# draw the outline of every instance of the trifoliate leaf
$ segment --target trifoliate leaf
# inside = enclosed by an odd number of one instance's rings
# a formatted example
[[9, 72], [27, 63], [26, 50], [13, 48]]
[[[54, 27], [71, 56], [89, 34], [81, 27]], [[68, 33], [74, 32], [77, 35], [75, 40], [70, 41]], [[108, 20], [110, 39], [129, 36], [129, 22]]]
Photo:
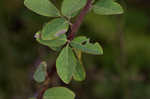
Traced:
[[73, 14], [77, 12], [84, 7], [87, 1], [88, 0], [64, 0], [62, 4], [62, 14], [68, 17], [69, 18], [73, 16]]
[[35, 12], [38, 14], [45, 16], [52, 17], [56, 17], [60, 16], [58, 9], [49, 1], [51, 0], [25, 0], [24, 3], [26, 7]]
[[79, 37], [77, 38], [72, 41], [71, 40], [71, 44], [70, 42], [71, 46], [78, 50], [80, 50], [86, 53], [92, 54], [99, 55], [103, 54], [103, 50], [101, 46], [100, 47], [99, 43], [97, 43], [93, 44], [88, 41], [90, 40], [85, 37]]
[[96, 3], [93, 7], [93, 9], [96, 14], [105, 15], [121, 14], [123, 13], [123, 8], [119, 5], [121, 4], [117, 4], [119, 3], [112, 1], [114, 0], [100, 0], [97, 2]]
[[60, 35], [60, 36], [53, 40], [42, 40], [42, 38], [40, 38], [40, 32], [37, 32], [35, 36], [37, 41], [41, 44], [47, 46], [52, 49], [56, 51], [60, 49], [61, 45], [62, 46], [67, 42], [67, 38], [65, 34]]
[[41, 35], [43, 40], [52, 40], [65, 33], [68, 31], [69, 25], [68, 23], [65, 19], [61, 18], [57, 18], [55, 19], [54, 19], [50, 22], [45, 25], [42, 30], [42, 35]]
[[47, 66], [46, 62], [41, 62], [39, 66], [37, 68], [33, 76], [34, 80], [39, 83], [41, 83], [45, 81], [47, 74]]
[[43, 99], [74, 99], [75, 97], [74, 91], [73, 93], [70, 89], [63, 87], [54, 87], [52, 88], [51, 88], [47, 90], [46, 91], [43, 96]]
[[56, 64], [57, 72], [59, 76], [62, 80], [64, 83], [68, 84], [70, 82], [73, 75], [73, 73], [76, 67], [77, 61], [75, 56], [72, 50], [69, 46], [68, 44], [64, 49], [63, 47], [63, 49], [58, 57], [56, 61]]

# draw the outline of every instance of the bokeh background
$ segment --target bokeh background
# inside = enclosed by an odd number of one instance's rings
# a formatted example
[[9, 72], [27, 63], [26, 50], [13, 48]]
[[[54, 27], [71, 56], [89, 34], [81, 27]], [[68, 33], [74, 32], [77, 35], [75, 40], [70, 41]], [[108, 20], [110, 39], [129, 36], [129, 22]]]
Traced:
[[[83, 35], [91, 38], [92, 41], [99, 41], [102, 46], [104, 50], [104, 55], [100, 56], [96, 56], [84, 54], [83, 57], [84, 65], [87, 72], [87, 76], [86, 80], [80, 83], [73, 81], [69, 86], [65, 85], [71, 89], [76, 93], [78, 99], [150, 99], [150, 0], [126, 0], [120, 4], [125, 8], [125, 15], [106, 16], [102, 16], [89, 12], [85, 18], [80, 30], [79, 29], [78, 35]], [[33, 81], [32, 76], [37, 64], [42, 60], [47, 60], [50, 69], [55, 60], [58, 53], [53, 51], [48, 48], [37, 43], [34, 37], [34, 33], [40, 29], [44, 23], [50, 21], [51, 19], [46, 17], [40, 16], [27, 9], [23, 4], [23, 0], [0, 0], [0, 99], [27, 99], [31, 96], [36, 96], [40, 86]], [[53, 86], [63, 85], [59, 79], [56, 74], [53, 78], [52, 83]], [[62, 0], [52, 0], [58, 7]]]

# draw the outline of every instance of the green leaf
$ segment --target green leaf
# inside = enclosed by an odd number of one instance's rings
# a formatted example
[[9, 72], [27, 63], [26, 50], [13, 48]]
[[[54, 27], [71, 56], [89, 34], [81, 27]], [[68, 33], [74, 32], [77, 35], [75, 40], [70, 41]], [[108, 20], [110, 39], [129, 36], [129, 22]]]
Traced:
[[122, 14], [123, 13], [123, 9], [120, 5], [120, 4], [117, 3], [112, 0], [99, 0], [93, 7], [94, 12], [101, 15], [109, 15], [118, 14]]
[[62, 4], [62, 14], [68, 17], [69, 18], [73, 16], [73, 14], [77, 12], [85, 6], [87, 0], [64, 0]]
[[78, 81], [82, 81], [85, 80], [86, 76], [85, 70], [81, 62], [81, 61], [78, 60], [77, 63], [77, 65], [73, 74], [73, 76], [74, 80]]
[[64, 45], [67, 41], [67, 38], [65, 34], [60, 35], [60, 36], [53, 40], [42, 40], [40, 37], [40, 32], [37, 32], [35, 36], [37, 41], [41, 44], [47, 46], [52, 49], [56, 51], [60, 49], [60, 47]]
[[80, 43], [80, 44], [85, 42], [89, 42], [89, 39], [87, 37], [83, 36], [79, 36], [79, 37], [74, 38], [73, 42], [75, 42]]
[[48, 0], [25, 0], [24, 3], [26, 7], [38, 14], [45, 16], [52, 17], [56, 17], [60, 16], [58, 9]]
[[54, 87], [52, 88], [51, 88], [47, 90], [46, 91], [43, 96], [43, 99], [74, 99], [75, 97], [74, 91], [73, 93], [70, 89], [63, 87]]
[[50, 22], [45, 25], [42, 30], [42, 39], [45, 40], [52, 40], [65, 33], [68, 31], [69, 25], [67, 21], [65, 19], [61, 18], [58, 18], [54, 19]]
[[90, 40], [85, 37], [79, 37], [77, 38], [72, 41], [71, 40], [71, 44], [70, 42], [71, 46], [78, 50], [80, 50], [86, 53], [92, 54], [99, 55], [103, 54], [103, 50], [101, 46], [100, 47], [99, 43], [97, 43], [93, 44], [88, 41]]
[[[76, 50], [75, 48], [75, 52], [78, 59], [76, 68], [75, 69], [73, 76], [74, 80], [78, 81], [82, 81], [85, 80], [86, 76], [86, 73], [82, 63], [82, 52], [80, 50]], [[80, 37], [75, 40], [79, 39], [78, 40], [80, 39], [81, 40], [81, 39], [82, 38], [84, 39], [84, 37], [83, 37], [80, 38]]]
[[39, 66], [37, 68], [33, 76], [34, 80], [39, 83], [40, 83], [44, 82], [47, 75], [47, 66], [46, 62], [41, 62]]
[[56, 64], [57, 72], [60, 77], [64, 83], [68, 84], [70, 82], [73, 75], [73, 73], [75, 69], [77, 61], [75, 56], [72, 50], [69, 46], [68, 44], [64, 49], [63, 47], [63, 49], [58, 57], [56, 61]]

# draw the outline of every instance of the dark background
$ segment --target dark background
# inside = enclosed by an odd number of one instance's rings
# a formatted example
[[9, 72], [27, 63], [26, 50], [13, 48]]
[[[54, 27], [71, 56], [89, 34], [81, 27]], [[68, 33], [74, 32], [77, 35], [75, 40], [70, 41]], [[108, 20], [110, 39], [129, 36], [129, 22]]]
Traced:
[[[85, 67], [87, 72], [87, 76], [86, 80], [80, 83], [73, 81], [69, 86], [76, 94], [78, 99], [150, 99], [150, 0], [127, 0], [121, 4], [125, 10], [125, 15], [103, 16], [97, 15], [93, 13], [89, 13], [85, 18], [78, 35], [83, 35], [91, 38], [92, 41], [99, 41], [102, 46], [104, 50], [104, 55], [100, 56], [96, 56], [84, 54], [83, 59]], [[55, 59], [58, 54], [57, 52], [52, 51], [46, 47], [38, 44], [34, 38], [34, 33], [40, 29], [44, 23], [50, 20], [49, 18], [40, 16], [27, 9], [23, 4], [23, 0], [0, 0], [0, 99], [27, 99], [31, 96], [36, 96], [40, 86], [33, 81], [32, 76], [37, 64], [42, 60], [46, 60], [51, 68], [51, 64], [55, 63]], [[64, 85], [60, 82], [59, 78], [54, 76], [53, 81], [51, 85], [55, 86], [60, 85]], [[52, 0], [58, 5], [60, 4], [61, 0]]]

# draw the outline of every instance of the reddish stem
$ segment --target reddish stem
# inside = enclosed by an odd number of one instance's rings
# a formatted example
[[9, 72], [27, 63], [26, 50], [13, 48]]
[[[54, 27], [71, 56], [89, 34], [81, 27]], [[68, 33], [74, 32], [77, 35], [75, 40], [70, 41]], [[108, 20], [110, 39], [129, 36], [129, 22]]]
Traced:
[[87, 0], [87, 2], [85, 6], [80, 13], [75, 22], [72, 26], [71, 28], [71, 32], [69, 36], [68, 37], [69, 40], [73, 40], [73, 38], [74, 38], [76, 33], [79, 29], [81, 24], [83, 21], [84, 17], [90, 9], [92, 5], [92, 0]]
[[[71, 28], [71, 32], [68, 37], [68, 40], [73, 40], [75, 36], [76, 33], [80, 27], [80, 26], [83, 21], [84, 16], [85, 16], [90, 9], [92, 5], [92, 0], [87, 0], [87, 2], [85, 6], [80, 13], [75, 22], [72, 26]], [[42, 89], [39, 93], [37, 97], [37, 99], [42, 99], [44, 93], [49, 87], [49, 83], [46, 84], [48, 85], [44, 85]], [[56, 65], [53, 65], [51, 72], [48, 72], [48, 77], [52, 77], [56, 71]]]
[[46, 83], [44, 84], [37, 97], [37, 99], [44, 99], [42, 98], [44, 93], [50, 86], [50, 80], [48, 79], [52, 79], [53, 76], [56, 72], [56, 64], [54, 64], [50, 70], [50, 72], [48, 67], [46, 82], [45, 80]]
[[37, 97], [37, 99], [43, 99], [43, 95], [46, 90], [48, 89], [48, 85], [46, 85], [46, 87], [45, 85], [39, 93]]

